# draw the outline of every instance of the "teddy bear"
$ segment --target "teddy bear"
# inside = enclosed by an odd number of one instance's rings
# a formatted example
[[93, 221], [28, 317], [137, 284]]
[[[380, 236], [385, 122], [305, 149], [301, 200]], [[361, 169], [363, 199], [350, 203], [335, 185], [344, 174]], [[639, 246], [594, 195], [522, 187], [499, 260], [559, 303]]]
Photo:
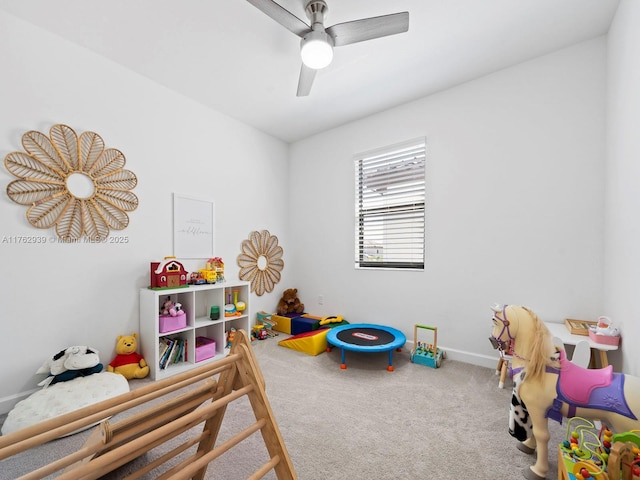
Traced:
[[276, 309], [277, 313], [281, 315], [291, 313], [304, 313], [304, 304], [300, 302], [300, 301], [297, 295], [297, 288], [291, 288], [284, 291], [282, 297], [279, 301]]
[[107, 367], [107, 371], [117, 373], [122, 375], [128, 380], [135, 378], [145, 378], [149, 373], [149, 367], [143, 357], [136, 352], [137, 346], [137, 332], [130, 335], [120, 335], [117, 337], [116, 350], [116, 356]]

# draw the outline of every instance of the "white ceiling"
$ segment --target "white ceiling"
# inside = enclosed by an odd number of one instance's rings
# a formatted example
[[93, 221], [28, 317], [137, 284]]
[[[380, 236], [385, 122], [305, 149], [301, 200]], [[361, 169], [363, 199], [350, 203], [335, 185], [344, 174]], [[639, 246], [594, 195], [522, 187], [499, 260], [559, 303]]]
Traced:
[[[326, 26], [351, 20], [403, 11], [410, 12], [410, 32], [337, 48], [331, 65], [317, 74], [309, 97], [295, 97], [300, 66], [299, 38], [244, 0], [0, 0], [1, 9], [102, 55], [194, 100], [286, 141], [291, 142], [450, 87], [573, 44], [606, 34], [620, 0], [326, 0], [329, 7]], [[305, 21], [304, 0], [276, 0], [284, 7]]]

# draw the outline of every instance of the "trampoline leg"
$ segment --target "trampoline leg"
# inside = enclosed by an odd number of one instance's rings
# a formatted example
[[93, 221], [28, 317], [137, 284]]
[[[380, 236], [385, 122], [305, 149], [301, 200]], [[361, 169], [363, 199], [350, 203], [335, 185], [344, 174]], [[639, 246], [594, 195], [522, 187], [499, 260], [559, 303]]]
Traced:
[[394, 368], [392, 364], [392, 350], [389, 350], [389, 365], [387, 368], [388, 371], [393, 372], [394, 370]]
[[342, 362], [340, 367], [341, 369], [345, 369], [347, 368], [345, 360], [345, 351], [343, 347], [341, 350], [341, 354]]

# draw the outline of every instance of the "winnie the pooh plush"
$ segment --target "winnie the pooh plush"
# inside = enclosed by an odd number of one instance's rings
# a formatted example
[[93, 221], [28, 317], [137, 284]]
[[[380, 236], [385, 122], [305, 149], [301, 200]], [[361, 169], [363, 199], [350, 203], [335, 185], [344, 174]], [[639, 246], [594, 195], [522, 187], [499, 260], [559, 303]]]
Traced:
[[117, 373], [122, 375], [128, 380], [135, 378], [145, 378], [149, 373], [149, 367], [143, 357], [136, 352], [137, 346], [137, 333], [130, 335], [120, 335], [117, 337], [116, 350], [116, 357], [108, 364], [107, 371]]
[[281, 315], [291, 313], [304, 313], [304, 304], [300, 302], [300, 301], [297, 295], [297, 288], [292, 288], [284, 290], [282, 297], [279, 301], [277, 307], [277, 313]]

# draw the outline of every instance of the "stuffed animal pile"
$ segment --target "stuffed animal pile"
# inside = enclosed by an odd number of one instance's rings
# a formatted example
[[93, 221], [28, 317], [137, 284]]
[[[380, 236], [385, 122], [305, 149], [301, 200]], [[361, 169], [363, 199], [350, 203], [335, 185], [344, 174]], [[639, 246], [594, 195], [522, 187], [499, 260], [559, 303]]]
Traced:
[[278, 314], [282, 315], [292, 313], [304, 313], [304, 304], [300, 302], [300, 301], [297, 295], [297, 288], [291, 288], [284, 291], [282, 297], [279, 301], [276, 310]]

